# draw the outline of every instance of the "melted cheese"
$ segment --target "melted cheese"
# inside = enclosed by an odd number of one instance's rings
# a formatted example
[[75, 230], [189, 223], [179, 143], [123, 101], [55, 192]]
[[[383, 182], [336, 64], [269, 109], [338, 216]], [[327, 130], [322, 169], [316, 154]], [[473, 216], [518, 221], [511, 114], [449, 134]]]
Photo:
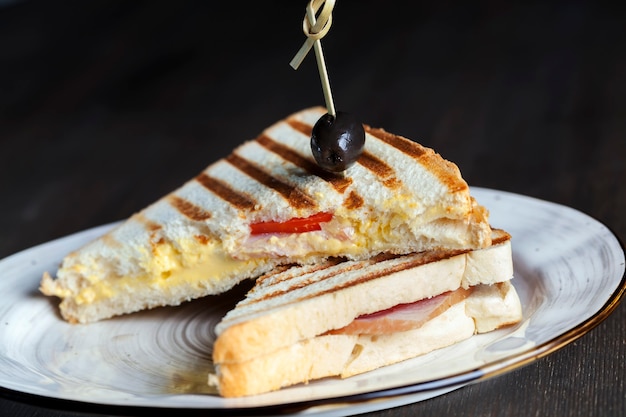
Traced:
[[142, 267], [145, 272], [139, 275], [111, 277], [93, 282], [87, 287], [80, 290], [74, 299], [77, 304], [87, 304], [99, 301], [106, 298], [115, 297], [119, 291], [133, 292], [139, 291], [143, 288], [155, 287], [162, 291], [181, 286], [209, 286], [211, 279], [215, 282], [250, 270], [257, 261], [253, 260], [246, 261], [236, 260], [229, 256], [216, 244], [202, 245], [201, 251], [199, 245], [187, 251], [179, 252], [170, 245], [162, 244], [155, 247], [154, 256], [146, 257], [146, 261], [142, 262]]

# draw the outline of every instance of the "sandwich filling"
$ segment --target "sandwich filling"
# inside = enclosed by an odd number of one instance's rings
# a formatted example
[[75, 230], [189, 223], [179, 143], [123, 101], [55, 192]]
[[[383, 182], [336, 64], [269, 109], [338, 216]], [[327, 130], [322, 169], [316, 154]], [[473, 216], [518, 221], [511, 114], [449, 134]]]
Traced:
[[[233, 257], [238, 259], [271, 258], [281, 258], [306, 263], [308, 258], [339, 256], [357, 259], [384, 252], [389, 253], [406, 253], [408, 247], [413, 252], [434, 248], [463, 249], [458, 240], [458, 236], [472, 234], [487, 236], [480, 242], [475, 243], [477, 248], [489, 246], [487, 219], [488, 214], [484, 208], [474, 204], [469, 215], [463, 220], [447, 217], [445, 208], [431, 208], [414, 219], [410, 218], [411, 209], [402, 210], [402, 197], [394, 200], [394, 208], [362, 210], [366, 212], [376, 213], [376, 216], [355, 216], [350, 211], [341, 207], [335, 212], [320, 212], [307, 217], [295, 218], [284, 221], [264, 221], [253, 223], [249, 226], [250, 233], [232, 251]], [[471, 229], [476, 227], [486, 229], [479, 232]], [[402, 241], [404, 246], [398, 246], [397, 241]], [[475, 219], [475, 223], [466, 219]], [[412, 204], [409, 200], [404, 203]]]
[[348, 325], [342, 328], [327, 332], [327, 334], [342, 334], [347, 335], [351, 334], [355, 335], [364, 334], [377, 335], [393, 333], [416, 329], [441, 314], [452, 306], [466, 299], [473, 292], [473, 287], [466, 288], [462, 288], [444, 293], [433, 297], [424, 299], [411, 303], [400, 304], [390, 308], [377, 312], [360, 316]]

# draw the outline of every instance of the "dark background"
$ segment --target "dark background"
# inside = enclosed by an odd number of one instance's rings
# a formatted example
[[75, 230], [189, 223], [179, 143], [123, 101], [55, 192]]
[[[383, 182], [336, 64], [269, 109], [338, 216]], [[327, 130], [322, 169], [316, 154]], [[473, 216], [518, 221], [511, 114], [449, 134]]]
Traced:
[[[257, 2], [88, 0], [84, 1], [0, 1], [0, 258], [49, 240], [126, 217], [170, 191], [245, 140], [254, 138], [263, 128], [297, 110], [324, 103], [313, 53], [296, 72], [288, 64], [305, 39], [300, 27], [307, 1], [294, 0]], [[422, 2], [337, 0], [333, 25], [323, 42], [336, 108], [358, 114], [362, 121], [417, 140], [458, 164], [469, 185], [512, 191], [572, 206], [604, 222], [623, 242], [626, 237], [626, 28], [625, 8], [593, 2]], [[604, 323], [576, 342], [520, 370], [422, 403], [381, 412], [374, 415], [540, 416], [545, 415], [591, 416], [626, 415], [626, 307], [622, 304]], [[0, 398], [0, 415], [57, 417], [70, 414]]]

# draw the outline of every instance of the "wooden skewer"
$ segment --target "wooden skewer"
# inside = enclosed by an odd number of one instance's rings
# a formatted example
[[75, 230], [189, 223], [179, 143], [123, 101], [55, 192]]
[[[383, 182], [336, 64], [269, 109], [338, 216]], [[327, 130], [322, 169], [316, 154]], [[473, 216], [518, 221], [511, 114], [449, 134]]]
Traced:
[[[321, 44], [321, 38], [326, 35], [332, 23], [332, 10], [334, 6], [335, 0], [311, 0], [307, 6], [306, 13], [303, 23], [303, 30], [307, 39], [289, 64], [295, 69], [298, 69], [304, 58], [308, 53], [312, 46], [315, 51], [317, 64], [327, 109], [329, 115], [335, 117], [336, 115], [329, 79]], [[322, 7], [318, 20], [316, 18], [316, 12]]]

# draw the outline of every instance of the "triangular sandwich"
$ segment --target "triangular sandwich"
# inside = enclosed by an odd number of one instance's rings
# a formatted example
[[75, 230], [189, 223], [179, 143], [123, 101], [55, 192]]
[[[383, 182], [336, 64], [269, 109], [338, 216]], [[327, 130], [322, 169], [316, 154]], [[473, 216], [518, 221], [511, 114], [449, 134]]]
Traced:
[[433, 151], [405, 138], [365, 125], [366, 141], [361, 157], [340, 176], [319, 169], [311, 154], [310, 141], [312, 126], [326, 111], [318, 106], [296, 113], [272, 125], [256, 138], [239, 146], [227, 157], [215, 162], [178, 189], [136, 214], [108, 233], [67, 256], [54, 277], [46, 273], [41, 282], [42, 293], [61, 298], [60, 312], [67, 321], [85, 323], [157, 306], [176, 305], [186, 300], [226, 291], [242, 280], [268, 272], [278, 265], [293, 263], [308, 264], [338, 256], [360, 261], [382, 253], [400, 254], [433, 249], [474, 249], [490, 246], [490, 232], [487, 210], [475, 202], [457, 166]]
[[244, 300], [228, 313], [216, 327], [217, 340], [214, 345], [213, 357], [216, 373], [209, 376], [209, 383], [217, 387], [222, 396], [235, 397], [259, 394], [325, 377], [348, 377], [412, 358], [462, 341], [477, 333], [482, 333], [519, 322], [522, 317], [520, 299], [510, 281], [513, 277], [510, 235], [502, 230], [494, 230], [493, 243], [489, 248], [470, 251], [458, 250], [436, 250], [400, 256], [384, 255], [363, 261], [330, 260], [320, 265], [285, 267], [259, 278]]

